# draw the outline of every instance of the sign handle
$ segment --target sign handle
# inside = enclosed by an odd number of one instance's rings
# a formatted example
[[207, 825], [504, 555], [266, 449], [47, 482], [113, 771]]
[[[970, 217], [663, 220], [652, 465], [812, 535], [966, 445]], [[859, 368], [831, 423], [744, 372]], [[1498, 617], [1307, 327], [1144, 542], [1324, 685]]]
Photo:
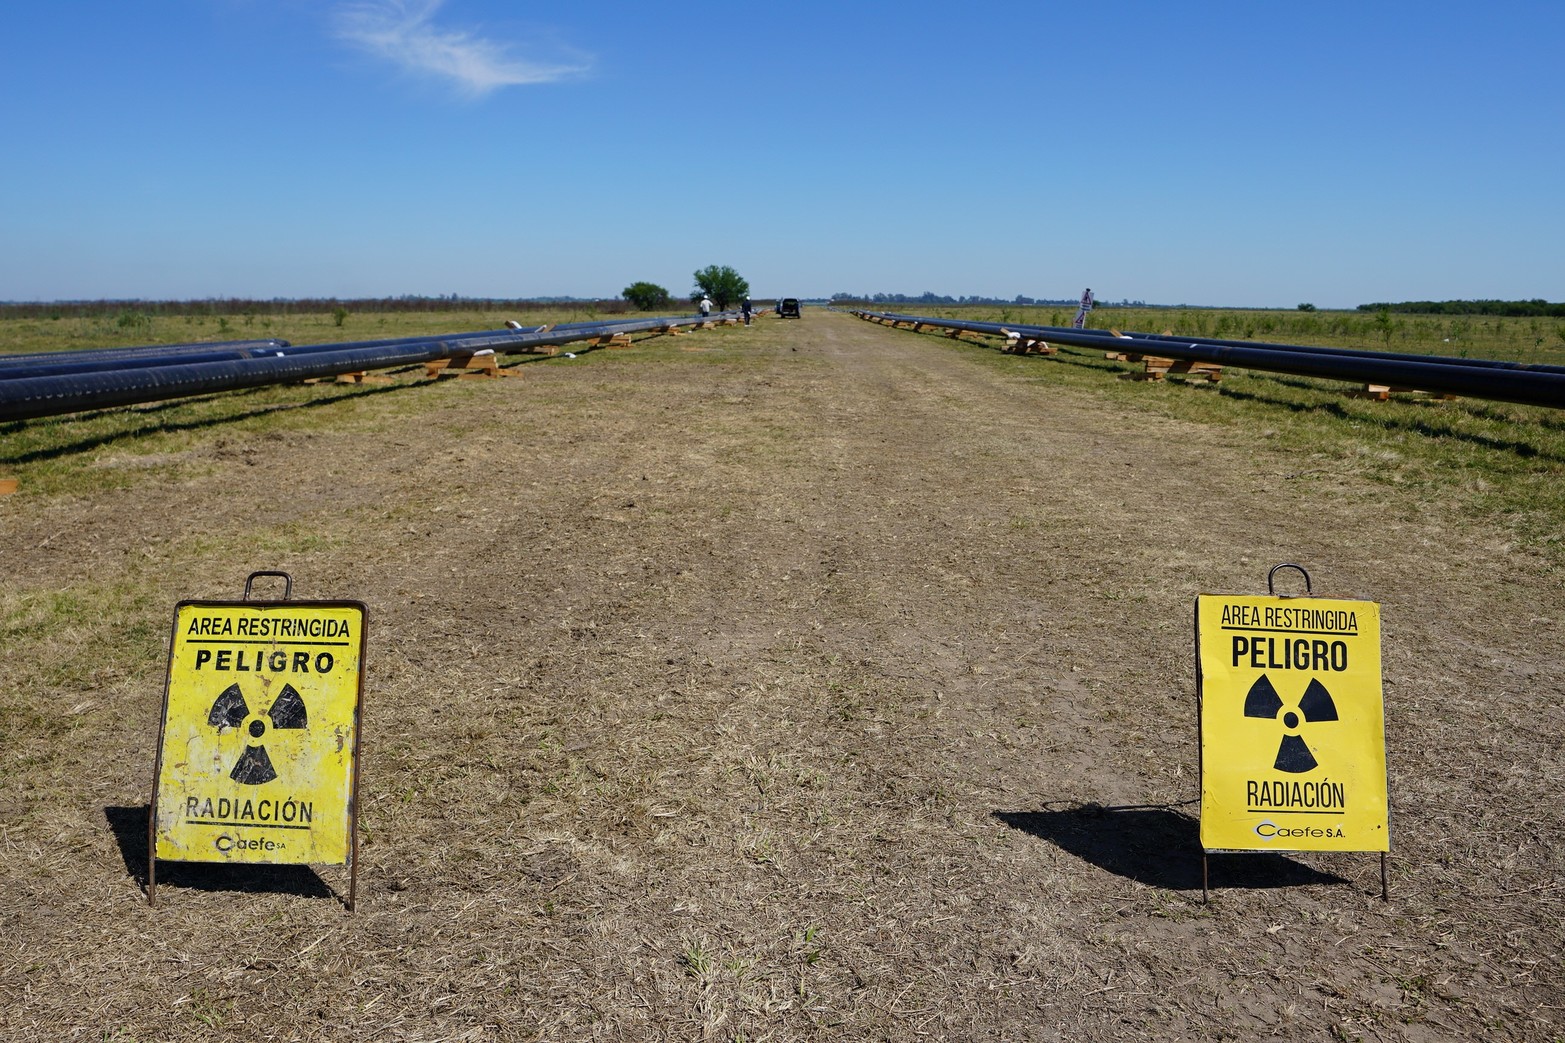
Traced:
[[259, 577], [280, 577], [286, 582], [282, 600], [290, 600], [293, 580], [288, 572], [275, 570], [264, 570], [251, 573], [246, 580], [244, 591], [243, 600], [250, 601], [253, 583]]
[[1298, 571], [1304, 578], [1306, 596], [1312, 595], [1312, 586], [1309, 574], [1300, 564], [1284, 562], [1275, 566], [1268, 572], [1268, 595], [1277, 596], [1274, 583], [1276, 574], [1281, 570], [1290, 569]]

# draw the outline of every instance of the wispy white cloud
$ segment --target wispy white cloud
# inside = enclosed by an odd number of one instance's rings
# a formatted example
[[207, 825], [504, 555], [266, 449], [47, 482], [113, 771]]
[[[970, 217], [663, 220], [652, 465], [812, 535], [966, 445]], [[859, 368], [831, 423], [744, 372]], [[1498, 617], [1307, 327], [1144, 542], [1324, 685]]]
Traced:
[[585, 71], [585, 64], [551, 64], [512, 57], [507, 46], [465, 31], [439, 27], [433, 21], [444, 0], [360, 0], [339, 7], [335, 26], [340, 37], [363, 50], [416, 73], [436, 76], [455, 83], [465, 93], [478, 97], [507, 86], [555, 82]]

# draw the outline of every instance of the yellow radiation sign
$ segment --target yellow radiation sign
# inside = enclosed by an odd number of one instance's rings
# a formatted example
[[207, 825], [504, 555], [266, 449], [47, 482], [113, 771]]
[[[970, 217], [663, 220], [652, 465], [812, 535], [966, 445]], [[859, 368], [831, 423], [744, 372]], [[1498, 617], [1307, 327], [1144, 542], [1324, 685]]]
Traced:
[[176, 606], [152, 811], [154, 858], [181, 861], [285, 864], [350, 864], [353, 854], [361, 687], [365, 641], [365, 607], [359, 602], [184, 602]]
[[1201, 744], [1201, 841], [1205, 850], [1344, 851], [1389, 851], [1379, 604], [1365, 601], [1201, 594], [1195, 604]]

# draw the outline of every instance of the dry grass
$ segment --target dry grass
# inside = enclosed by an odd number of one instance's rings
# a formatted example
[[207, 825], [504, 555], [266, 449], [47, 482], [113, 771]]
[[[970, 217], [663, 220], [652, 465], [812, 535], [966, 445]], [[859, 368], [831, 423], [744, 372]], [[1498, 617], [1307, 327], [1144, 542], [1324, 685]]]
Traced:
[[[816, 313], [525, 367], [522, 379], [329, 397], [302, 422], [211, 416], [141, 480], [104, 487], [100, 470], [162, 437], [154, 423], [103, 448], [57, 431], [53, 485], [0, 501], [0, 622], [10, 667], [0, 685], [0, 931], [0, 1035], [20, 1040], [1113, 1039], [1559, 1040], [1563, 1028], [1562, 909], [1559, 593], [1542, 553], [1471, 526], [1472, 504], [1341, 472], [1299, 478], [1300, 462], [1261, 434], [1143, 411], [1090, 387], [1025, 380], [963, 348]], [[259, 568], [289, 569], [300, 597], [357, 597], [371, 607], [358, 913], [343, 910], [341, 868], [252, 870], [159, 864], [159, 908], [144, 904], [144, 827], [168, 620], [177, 599], [229, 597]], [[1394, 831], [1390, 904], [1369, 855], [1216, 859], [1214, 903], [1200, 906], [1189, 606], [1198, 591], [1254, 590], [1278, 559], [1306, 561], [1327, 593], [1383, 601]]]

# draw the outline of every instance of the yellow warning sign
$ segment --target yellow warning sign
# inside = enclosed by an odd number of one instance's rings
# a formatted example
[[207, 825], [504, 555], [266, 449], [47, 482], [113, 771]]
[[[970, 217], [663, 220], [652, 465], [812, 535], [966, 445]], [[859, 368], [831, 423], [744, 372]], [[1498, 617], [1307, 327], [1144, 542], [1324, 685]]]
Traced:
[[357, 776], [356, 764], [366, 608], [358, 602], [278, 602], [184, 602], [176, 607], [152, 813], [155, 858], [167, 860], [288, 864], [350, 864]]
[[1201, 842], [1206, 850], [1389, 851], [1379, 605], [1368, 601], [1217, 595], [1201, 595], [1195, 604], [1201, 741]]

